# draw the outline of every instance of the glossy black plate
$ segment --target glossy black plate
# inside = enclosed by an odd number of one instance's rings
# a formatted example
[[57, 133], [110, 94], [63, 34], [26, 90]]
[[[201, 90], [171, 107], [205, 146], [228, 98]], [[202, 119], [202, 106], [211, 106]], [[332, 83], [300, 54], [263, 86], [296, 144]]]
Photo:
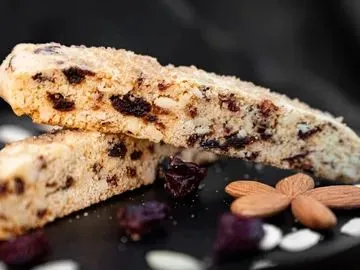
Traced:
[[[255, 179], [262, 179], [265, 183], [274, 184], [278, 180], [293, 172], [258, 166], [240, 160], [226, 159], [217, 162], [209, 167], [208, 175], [204, 182], [204, 187], [192, 198], [176, 202], [168, 197], [159, 181], [154, 185], [123, 194], [57, 221], [45, 227], [45, 232], [51, 243], [52, 251], [43, 261], [48, 261], [62, 259], [71, 259], [79, 263], [82, 269], [93, 270], [97, 269], [116, 270], [148, 269], [144, 256], [147, 251], [154, 249], [162, 249], [178, 251], [187, 253], [201, 260], [210, 261], [218, 216], [228, 210], [231, 199], [224, 191], [224, 186], [232, 180], [248, 178]], [[356, 269], [357, 254], [360, 250], [360, 238], [354, 238], [339, 234], [339, 227], [350, 218], [360, 215], [360, 211], [342, 211], [337, 213], [339, 220], [339, 224], [333, 231], [324, 233], [324, 240], [316, 246], [303, 252], [292, 253], [276, 249], [270, 252], [262, 252], [250, 255], [240, 255], [235, 260], [212, 265], [209, 269], [250, 269], [253, 263], [262, 259], [270, 260], [280, 267], [295, 269], [304, 268], [309, 269], [330, 266], [334, 269], [341, 267], [345, 269]], [[133, 243], [127, 242], [119, 232], [116, 221], [116, 211], [118, 207], [131, 203], [140, 203], [153, 199], [166, 202], [173, 208], [172, 213], [166, 229], [168, 235], [149, 239], [143, 242]], [[13, 124], [20, 125], [36, 134], [42, 133], [29, 120], [2, 113], [0, 124]], [[290, 232], [293, 227], [302, 227], [296, 223], [288, 212], [266, 220], [282, 228], [284, 233]]]

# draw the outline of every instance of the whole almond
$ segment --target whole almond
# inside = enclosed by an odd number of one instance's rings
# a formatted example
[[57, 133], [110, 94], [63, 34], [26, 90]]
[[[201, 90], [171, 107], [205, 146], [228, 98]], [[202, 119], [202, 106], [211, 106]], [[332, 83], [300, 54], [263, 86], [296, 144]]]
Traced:
[[283, 193], [284, 194], [289, 196], [292, 198], [296, 197], [296, 196], [314, 188], [315, 184], [313, 178], [305, 174], [299, 173], [296, 174], [283, 179], [276, 184], [276, 189]]
[[232, 203], [230, 208], [232, 213], [239, 216], [254, 217], [265, 217], [273, 215], [285, 209], [289, 206], [290, 202], [290, 198], [287, 196], [280, 193], [272, 192], [267, 192], [263, 193], [255, 193], [244, 196], [237, 199]]
[[306, 192], [304, 195], [310, 196], [315, 199], [327, 206], [331, 208], [338, 208], [345, 209], [360, 208], [360, 188], [355, 186], [347, 185], [333, 185], [335, 186], [320, 187]]
[[291, 205], [293, 214], [299, 221], [301, 223], [307, 227], [314, 229], [327, 229], [332, 228], [336, 225], [337, 221], [336, 217], [332, 211], [327, 207], [323, 204], [315, 199], [304, 195], [299, 195], [292, 201]]
[[272, 187], [262, 183], [256, 181], [252, 181], [238, 180], [240, 181], [236, 181], [232, 182], [225, 187], [225, 192], [232, 196], [236, 198], [239, 197], [255, 193], [272, 192], [277, 192], [275, 188]]

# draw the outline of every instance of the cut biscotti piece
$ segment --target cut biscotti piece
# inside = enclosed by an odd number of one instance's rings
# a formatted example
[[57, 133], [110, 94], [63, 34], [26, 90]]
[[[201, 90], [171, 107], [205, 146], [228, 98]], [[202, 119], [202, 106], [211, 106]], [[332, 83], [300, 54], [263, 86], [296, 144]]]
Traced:
[[139, 140], [123, 135], [107, 135], [96, 132], [85, 132], [65, 130], [28, 139], [8, 145], [0, 153], [0, 239], [5, 239], [22, 233], [32, 228], [40, 227], [56, 218], [63, 216], [115, 195], [153, 182], [156, 176], [158, 164], [162, 157], [178, 152], [173, 146], [155, 144], [146, 140]]
[[356, 134], [339, 120], [326, 113], [311, 108], [304, 104], [250, 83], [231, 77], [221, 76], [191, 67], [161, 66], [154, 58], [138, 55], [128, 51], [105, 48], [88, 48], [81, 46], [68, 47], [53, 43], [49, 44], [19, 44], [2, 64], [0, 72], [1, 95], [11, 106], [18, 115], [26, 114], [31, 116], [35, 122], [91, 130], [97, 130], [108, 133], [125, 133], [138, 138], [145, 138], [156, 142], [163, 141], [174, 146], [203, 148], [218, 153], [273, 165], [282, 168], [301, 169], [329, 179], [356, 181], [360, 173], [360, 141]]

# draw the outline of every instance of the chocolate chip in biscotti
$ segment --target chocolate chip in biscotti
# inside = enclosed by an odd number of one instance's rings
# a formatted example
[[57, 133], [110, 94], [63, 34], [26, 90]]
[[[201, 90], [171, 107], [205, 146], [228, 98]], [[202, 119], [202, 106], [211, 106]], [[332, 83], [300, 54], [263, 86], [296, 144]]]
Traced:
[[115, 187], [113, 186], [117, 186], [118, 181], [118, 177], [115, 175], [111, 176], [108, 176], [106, 180], [108, 184], [109, 185]]
[[126, 169], [126, 173], [128, 177], [135, 177], [137, 175], [137, 171], [136, 168], [127, 166]]
[[25, 189], [25, 184], [22, 178], [18, 177], [15, 177], [14, 180], [14, 192], [18, 195], [20, 195], [24, 193]]
[[142, 117], [148, 114], [151, 110], [151, 104], [142, 98], [141, 97], [137, 97], [131, 94], [127, 94], [122, 97], [118, 95], [114, 95], [110, 97], [110, 100], [112, 105], [116, 110], [125, 115], [131, 115], [137, 117]]
[[54, 110], [55, 109], [61, 111], [70, 111], [74, 109], [75, 107], [75, 103], [72, 101], [65, 98], [62, 94], [58, 93], [47, 93], [47, 96], [48, 100], [52, 102]]
[[246, 152], [245, 155], [245, 159], [249, 161], [253, 161], [257, 159], [256, 158], [259, 156], [260, 152], [256, 151], [257, 152]]
[[78, 84], [85, 80], [86, 76], [93, 76], [96, 74], [93, 72], [88, 70], [82, 69], [78, 67], [70, 67], [70, 68], [62, 70], [62, 71], [65, 76], [67, 80], [70, 84]]
[[130, 156], [131, 160], [136, 160], [140, 159], [143, 153], [142, 151], [138, 151], [136, 150], [132, 152]]
[[40, 72], [36, 73], [36, 74], [32, 76], [32, 79], [38, 82], [45, 82], [43, 81], [55, 82], [54, 78], [52, 78], [48, 76], [44, 75]]
[[127, 148], [125, 144], [122, 142], [121, 142], [114, 144], [108, 151], [108, 156], [113, 157], [117, 157], [124, 158], [127, 152]]
[[149, 152], [153, 154], [155, 152], [155, 148], [153, 144], [149, 146], [148, 147]]

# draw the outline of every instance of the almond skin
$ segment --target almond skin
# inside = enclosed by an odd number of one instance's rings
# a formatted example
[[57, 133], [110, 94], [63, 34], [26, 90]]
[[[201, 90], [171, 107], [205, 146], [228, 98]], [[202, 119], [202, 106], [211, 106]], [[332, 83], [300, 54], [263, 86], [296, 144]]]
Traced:
[[278, 191], [274, 188], [268, 185], [256, 181], [252, 181], [238, 180], [240, 181], [235, 181], [229, 184], [225, 187], [225, 192], [232, 196], [236, 198], [255, 193], [276, 192]]
[[332, 211], [327, 207], [323, 204], [315, 199], [304, 195], [299, 195], [292, 201], [291, 206], [293, 215], [305, 226], [314, 229], [329, 229], [335, 227], [337, 223], [336, 217]]
[[320, 187], [306, 192], [304, 195], [310, 196], [315, 199], [327, 206], [331, 208], [338, 208], [345, 209], [360, 208], [360, 188], [355, 186], [347, 185], [336, 185], [334, 186]]
[[285, 209], [289, 206], [290, 202], [290, 198], [287, 196], [280, 193], [270, 192], [266, 192], [264, 193], [255, 193], [245, 196], [241, 197], [237, 199], [232, 203], [230, 208], [232, 213], [238, 216], [255, 217], [264, 217], [271, 216]]
[[289, 197], [294, 198], [298, 195], [302, 194], [307, 191], [313, 189], [315, 185], [313, 178], [305, 174], [299, 173], [296, 174], [283, 179], [276, 184], [276, 189], [286, 195], [291, 196]]

